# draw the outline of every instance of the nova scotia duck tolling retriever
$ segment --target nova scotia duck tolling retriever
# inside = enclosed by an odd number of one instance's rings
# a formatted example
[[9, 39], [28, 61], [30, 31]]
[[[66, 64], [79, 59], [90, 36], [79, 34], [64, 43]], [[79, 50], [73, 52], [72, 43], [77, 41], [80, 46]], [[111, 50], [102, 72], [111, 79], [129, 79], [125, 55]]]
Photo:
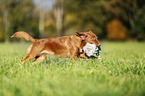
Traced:
[[32, 37], [27, 33], [23, 31], [20, 31], [15, 33], [10, 37], [16, 37], [23, 38], [34, 43], [32, 46], [31, 44], [27, 50], [27, 55], [22, 61], [21, 59], [21, 64], [25, 63], [27, 61], [34, 59], [36, 57], [38, 58], [33, 62], [44, 62], [42, 61], [46, 60], [47, 54], [52, 54], [58, 57], [67, 57], [74, 61], [77, 59], [77, 56], [80, 51], [87, 42], [90, 43], [97, 44], [95, 45], [100, 46], [100, 44], [98, 40], [97, 41], [97, 37], [92, 31], [82, 32], [76, 32], [76, 34], [74, 35], [58, 37], [54, 37], [41, 39], [35, 39]]

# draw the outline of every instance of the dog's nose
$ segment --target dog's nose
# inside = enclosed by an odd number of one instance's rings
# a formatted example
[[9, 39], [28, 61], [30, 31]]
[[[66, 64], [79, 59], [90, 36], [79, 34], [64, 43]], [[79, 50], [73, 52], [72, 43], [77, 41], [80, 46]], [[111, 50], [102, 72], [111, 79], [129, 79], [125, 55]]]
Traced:
[[9, 38], [13, 38], [14, 36], [13, 35]]

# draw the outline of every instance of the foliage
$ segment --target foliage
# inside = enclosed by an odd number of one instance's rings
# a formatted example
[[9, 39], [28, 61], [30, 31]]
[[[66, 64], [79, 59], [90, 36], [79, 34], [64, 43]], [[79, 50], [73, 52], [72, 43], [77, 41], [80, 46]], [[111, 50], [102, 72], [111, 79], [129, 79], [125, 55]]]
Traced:
[[[6, 11], [8, 11], [8, 17], [7, 19], [10, 24], [10, 28], [9, 26], [7, 35], [10, 35], [8, 36], [9, 38], [11, 34], [12, 35], [14, 32], [22, 30], [32, 33], [30, 32], [35, 32], [37, 35], [38, 33], [37, 34], [38, 30], [38, 23], [36, 23], [38, 19], [38, 17], [36, 13], [35, 12], [35, 6], [32, 1], [33, 0], [2, 0], [0, 3], [1, 7], [0, 8], [3, 10], [0, 10], [2, 14], [3, 13]], [[5, 28], [0, 29], [1, 30], [4, 32], [6, 31], [5, 26], [6, 26], [4, 20], [0, 22], [4, 27]], [[5, 15], [1, 15], [1, 18], [4, 19]]]
[[127, 39], [127, 28], [123, 26], [122, 22], [120, 20], [116, 19], [113, 20], [107, 23], [109, 24], [106, 25], [107, 35], [107, 39], [110, 40], [123, 40]]
[[25, 43], [18, 44], [18, 43], [5, 44], [1, 43], [0, 46], [0, 85], [0, 96], [43, 96], [83, 96], [128, 96], [144, 96], [145, 94], [145, 55], [145, 43], [129, 42], [101, 42], [102, 46], [102, 50], [101, 54], [102, 60], [83, 59], [79, 59], [75, 62], [71, 61], [66, 58], [60, 58], [49, 56], [45, 62], [41, 64], [31, 65], [32, 61], [22, 65], [17, 65], [20, 61], [22, 59], [26, 56], [26, 50], [30, 43], [27, 44]]
[[[66, 1], [65, 4], [65, 9], [64, 7], [66, 14], [65, 14], [66, 16], [65, 21], [66, 19], [65, 25], [66, 23], [66, 27], [65, 29], [67, 30], [71, 28], [72, 29], [80, 31], [84, 31], [89, 29], [93, 31], [94, 33], [95, 31], [95, 34], [100, 36], [102, 34], [103, 36], [103, 30], [102, 30], [104, 27], [104, 23], [106, 20], [106, 16], [102, 14], [101, 7], [100, 2], [94, 0], [90, 2], [89, 0], [82, 0], [74, 1], [76, 0], [72, 0], [70, 1]], [[70, 16], [71, 14], [73, 18], [69, 18]], [[73, 4], [71, 4], [72, 3], [73, 1]], [[70, 7], [70, 3], [71, 5]], [[68, 25], [70, 26], [67, 26]]]
[[[23, 30], [26, 31], [36, 38], [40, 38], [40, 30], [39, 26], [41, 21], [39, 17], [41, 13], [41, 11], [44, 11], [45, 18], [43, 18], [45, 22], [44, 23], [46, 24], [42, 24], [45, 30], [44, 29], [45, 35], [42, 31], [41, 36], [42, 34], [46, 37], [49, 37], [56, 36], [58, 32], [58, 28], [61, 29], [60, 34], [64, 35], [68, 35], [73, 34], [77, 31], [84, 31], [89, 29], [93, 31], [99, 38], [104, 39], [108, 37], [108, 29], [106, 29], [108, 25], [109, 24], [116, 19], [120, 20], [121, 26], [118, 25], [118, 28], [123, 28], [126, 34], [127, 35], [123, 37], [127, 37], [140, 40], [145, 40], [144, 35], [145, 37], [145, 23], [143, 22], [145, 19], [145, 1], [143, 0], [90, 0], [61, 0], [63, 2], [62, 6], [61, 7], [61, 12], [57, 13], [61, 13], [61, 20], [59, 20], [55, 17], [60, 17], [60, 16], [56, 15], [56, 10], [55, 3], [59, 2], [60, 0], [53, 0], [54, 1], [55, 1], [53, 6], [50, 10], [38, 9], [41, 7], [37, 7], [41, 4], [36, 5], [34, 4], [34, 0], [1, 0], [0, 3], [0, 41], [3, 41], [10, 37], [10, 35], [17, 31]], [[111, 34], [109, 38], [113, 37], [119, 39], [117, 36], [111, 36]], [[8, 13], [8, 15], [7, 20], [5, 14], [3, 13]], [[65, 27], [63, 28], [59, 28], [60, 26]], [[117, 30], [115, 33], [118, 34]], [[5, 38], [5, 35], [9, 35], [7, 36]], [[63, 29], [63, 33], [61, 32]]]
[[3, 26], [2, 21], [2, 17], [0, 15], [0, 26], [1, 24], [0, 29], [1, 29], [0, 32], [0, 40], [1, 42], [4, 38], [2, 37], [4, 36], [3, 33]]
[[[64, 19], [65, 23], [65, 29], [68, 30], [72, 29], [72, 31], [77, 30], [83, 30], [90, 29], [94, 31], [98, 37], [105, 38], [107, 37], [108, 33], [109, 30], [105, 28], [110, 24], [110, 23], [116, 19], [120, 20], [120, 21], [122, 24], [122, 26], [117, 25], [120, 27], [123, 27], [125, 30], [121, 33], [126, 33], [126, 36], [123, 37], [136, 38], [137, 38], [141, 31], [142, 40], [144, 38], [145, 32], [143, 31], [145, 27], [144, 26], [143, 20], [145, 19], [144, 14], [144, 4], [145, 4], [143, 0], [102, 0], [92, 0], [91, 2], [88, 0], [80, 0], [78, 1], [74, 0], [70, 0], [65, 2], [65, 6], [66, 18]], [[113, 39], [112, 37], [117, 38], [117, 40], [122, 37], [114, 36], [112, 35], [111, 37], [108, 37]], [[115, 26], [112, 30], [116, 30], [118, 28], [114, 29], [115, 28]], [[117, 34], [118, 34], [117, 30], [116, 33]], [[125, 38], [123, 39], [128, 39], [126, 38]], [[142, 18], [139, 17], [141, 16]], [[73, 1], [73, 5], [72, 3]], [[140, 32], [138, 32], [139, 30]]]
[[137, 10], [136, 12], [135, 19], [135, 27], [133, 32], [132, 33], [133, 36], [138, 36], [136, 37], [140, 40], [145, 40], [145, 21], [144, 23], [145, 19], [145, 14], [141, 12], [145, 12], [145, 6], [141, 7], [143, 8]]

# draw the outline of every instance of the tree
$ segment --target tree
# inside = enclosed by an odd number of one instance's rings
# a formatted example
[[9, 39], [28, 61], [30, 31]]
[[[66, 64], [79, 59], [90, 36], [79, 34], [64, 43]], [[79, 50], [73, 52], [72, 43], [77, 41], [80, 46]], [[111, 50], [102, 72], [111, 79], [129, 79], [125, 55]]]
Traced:
[[65, 14], [64, 23], [65, 21], [64, 25], [65, 25], [64, 27], [66, 32], [73, 32], [69, 34], [73, 34], [72, 33], [74, 34], [75, 31], [83, 31], [88, 30], [88, 29], [93, 31], [96, 35], [100, 37], [104, 37], [103, 32], [105, 30], [101, 30], [104, 28], [104, 23], [106, 20], [107, 19], [105, 15], [104, 16], [102, 10], [101, 5], [101, 1], [99, 0], [91, 0], [93, 1], [85, 0], [67, 0], [67, 2], [66, 0], [64, 4], [65, 6]]
[[10, 25], [10, 21], [9, 16], [10, 18], [10, 10], [11, 12], [10, 7], [9, 5], [12, 4], [12, 1], [2, 0], [0, 3], [1, 9], [3, 10], [1, 10], [3, 14], [2, 19], [3, 17], [4, 31], [4, 35], [3, 33], [4, 37], [4, 40], [7, 44], [9, 41], [9, 37]]
[[129, 31], [128, 32], [130, 38], [140, 38], [144, 39], [144, 35], [145, 33], [142, 33], [145, 31], [143, 31], [145, 27], [143, 26], [145, 25], [143, 21], [144, 20], [145, 20], [144, 14], [145, 15], [144, 11], [145, 1], [143, 0], [126, 0], [128, 1], [124, 0], [112, 0], [109, 2], [104, 2], [104, 10], [103, 10], [106, 16], [107, 14], [108, 18], [108, 23], [111, 20], [115, 19], [113, 18], [118, 18]]
[[63, 35], [63, 22], [64, 18], [63, 20], [64, 16], [63, 18], [64, 14], [64, 7], [63, 2], [64, 4], [63, 0], [55, 0], [54, 11], [55, 16], [56, 20], [56, 24], [57, 34], [59, 36]]
[[3, 21], [4, 29], [0, 29], [0, 30], [4, 30], [5, 36], [5, 42], [7, 42], [12, 34], [17, 31], [21, 31], [22, 30], [27, 31], [27, 32], [32, 34], [32, 32], [37, 32], [34, 34], [38, 35], [38, 19], [39, 21], [38, 16], [39, 15], [35, 13], [38, 13], [34, 10], [35, 8], [35, 4], [34, 6], [33, 0], [2, 0], [0, 3], [0, 12], [3, 13], [4, 13], [2, 17]]
[[144, 14], [145, 10], [145, 1], [143, 0], [138, 0], [137, 3], [137, 10], [135, 10], [134, 23], [134, 28], [135, 26], [133, 33], [132, 31], [132, 36], [137, 37], [138, 40], [145, 40], [145, 30], [144, 32], [145, 28], [145, 21], [144, 23], [145, 19], [145, 12]]
[[44, 28], [45, 18], [44, 5], [44, 0], [43, 0], [41, 1], [40, 2], [40, 6], [39, 19], [39, 28], [40, 36], [42, 39], [45, 35], [45, 26]]

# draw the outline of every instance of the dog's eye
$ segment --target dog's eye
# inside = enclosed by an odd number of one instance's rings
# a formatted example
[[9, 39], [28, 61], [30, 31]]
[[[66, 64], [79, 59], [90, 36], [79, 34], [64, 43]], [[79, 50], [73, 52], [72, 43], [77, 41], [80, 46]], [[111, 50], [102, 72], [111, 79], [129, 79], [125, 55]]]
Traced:
[[95, 38], [91, 38], [94, 40], [95, 40]]

